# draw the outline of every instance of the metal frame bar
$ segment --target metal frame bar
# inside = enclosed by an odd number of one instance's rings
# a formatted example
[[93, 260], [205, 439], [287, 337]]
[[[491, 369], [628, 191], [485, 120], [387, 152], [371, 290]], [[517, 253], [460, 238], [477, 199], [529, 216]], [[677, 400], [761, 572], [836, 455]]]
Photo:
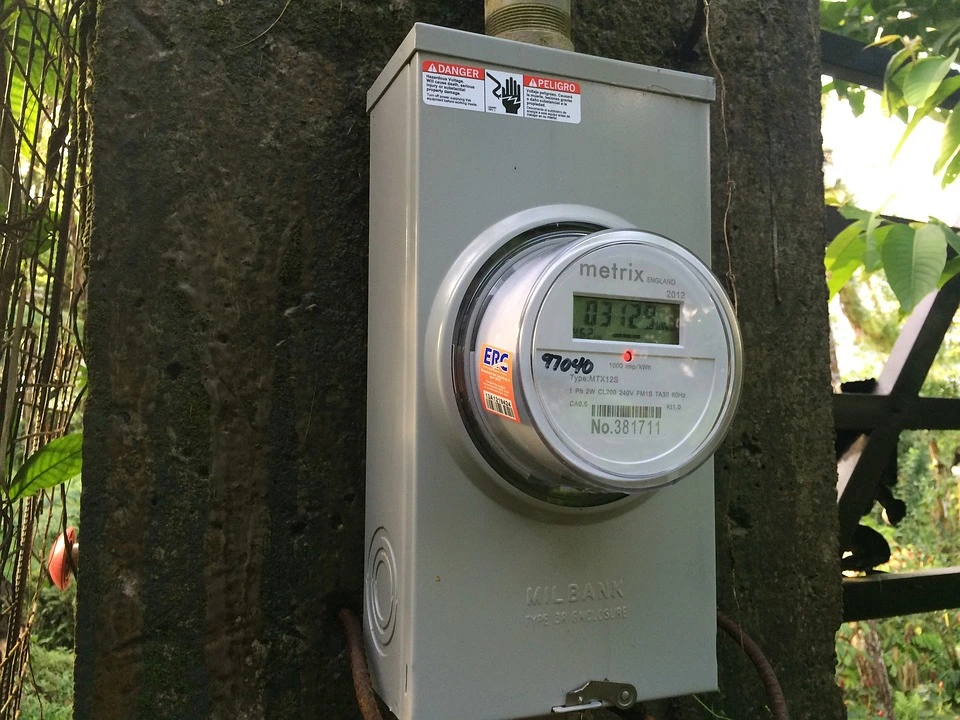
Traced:
[[833, 395], [833, 408], [835, 428], [839, 430], [852, 430], [868, 433], [883, 426], [891, 416], [895, 417], [899, 428], [906, 430], [923, 429], [940, 430], [957, 429], [960, 416], [960, 399], [919, 397], [906, 408], [896, 406], [888, 396], [853, 393]]
[[[894, 53], [887, 48], [877, 46], [869, 47], [864, 43], [824, 30], [820, 30], [822, 69], [823, 73], [847, 82], [859, 84], [878, 91], [882, 90], [886, 67]], [[940, 106], [946, 108], [953, 108], [960, 100], [960, 91], [947, 98]], [[957, 71], [951, 71], [950, 76], [957, 75]]]
[[863, 85], [875, 90], [882, 90], [886, 66], [893, 54], [890, 50], [878, 46], [867, 48], [864, 43], [824, 30], [820, 30], [823, 73], [845, 81]]
[[880, 618], [942, 610], [960, 607], [960, 567], [951, 567], [913, 572], [879, 573], [843, 580], [843, 622]]
[[[891, 451], [895, 450], [902, 429], [918, 425], [924, 409], [938, 408], [942, 424], [949, 428], [960, 428], [960, 414], [954, 414], [952, 419], [942, 416], [960, 401], [933, 402], [919, 397], [919, 392], [960, 304], [960, 276], [956, 276], [938, 291], [930, 294], [918, 305], [905, 324], [878, 381], [878, 386], [872, 395], [860, 395], [861, 400], [872, 397], [874, 406], [869, 427], [853, 427], [871, 431], [848, 449], [838, 462], [838, 502], [841, 549], [848, 549], [860, 518], [872, 507], [880, 476], [889, 461]], [[848, 425], [857, 425], [857, 419], [847, 417]], [[834, 401], [846, 402], [842, 394]], [[922, 427], [930, 427], [924, 420]]]
[[[881, 475], [904, 429], [960, 429], [960, 399], [922, 398], [918, 394], [960, 303], [960, 275], [924, 300], [907, 322], [872, 394], [851, 393], [834, 395], [833, 402], [835, 429], [860, 431], [865, 434], [847, 450], [838, 463], [838, 505], [841, 549], [847, 549], [861, 517], [872, 507]], [[849, 621], [960, 607], [960, 567], [920, 572], [879, 574], [843, 579], [844, 621]], [[874, 47], [821, 30], [823, 72], [839, 79], [882, 91], [886, 66], [893, 53], [886, 48]], [[828, 208], [825, 221], [828, 242], [847, 224], [834, 208]], [[953, 94], [941, 107], [954, 108], [960, 100], [960, 93]]]

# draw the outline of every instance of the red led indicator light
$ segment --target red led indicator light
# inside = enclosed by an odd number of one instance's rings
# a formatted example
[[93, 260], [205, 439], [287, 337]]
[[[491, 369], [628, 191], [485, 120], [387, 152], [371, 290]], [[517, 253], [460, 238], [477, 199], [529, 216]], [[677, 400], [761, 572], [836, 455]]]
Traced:
[[631, 362], [633, 358], [633, 352], [630, 350], [625, 350], [622, 356], [623, 361], [627, 363]]

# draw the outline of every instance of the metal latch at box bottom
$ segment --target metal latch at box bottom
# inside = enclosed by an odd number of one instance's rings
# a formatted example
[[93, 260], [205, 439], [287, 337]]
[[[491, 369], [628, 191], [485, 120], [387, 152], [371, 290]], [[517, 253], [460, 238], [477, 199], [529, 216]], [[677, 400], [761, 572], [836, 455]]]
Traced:
[[589, 681], [580, 688], [567, 693], [565, 704], [551, 708], [553, 713], [562, 714], [598, 709], [604, 707], [614, 707], [620, 709], [627, 709], [633, 706], [637, 700], [637, 692], [634, 686], [630, 684], [601, 681]]

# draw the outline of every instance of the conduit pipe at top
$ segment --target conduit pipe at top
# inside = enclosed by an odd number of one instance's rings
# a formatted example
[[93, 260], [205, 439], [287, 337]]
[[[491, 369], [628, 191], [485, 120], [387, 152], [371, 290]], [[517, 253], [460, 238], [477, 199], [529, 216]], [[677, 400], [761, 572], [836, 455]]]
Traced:
[[487, 35], [544, 46], [568, 50], [575, 49], [571, 40], [571, 0], [485, 0], [485, 30]]

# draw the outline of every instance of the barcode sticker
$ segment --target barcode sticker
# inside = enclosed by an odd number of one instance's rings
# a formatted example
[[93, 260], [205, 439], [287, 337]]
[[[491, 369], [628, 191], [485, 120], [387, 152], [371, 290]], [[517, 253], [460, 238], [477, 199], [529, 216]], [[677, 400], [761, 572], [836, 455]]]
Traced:
[[662, 415], [662, 406], [646, 406], [614, 404], [612, 405], [591, 405], [591, 416], [595, 418], [625, 418], [648, 419], [659, 419]]
[[513, 363], [513, 350], [482, 344], [478, 356], [478, 382], [485, 409], [490, 413], [507, 418], [520, 423], [515, 401], [515, 393], [512, 379]]
[[484, 404], [486, 409], [491, 412], [501, 415], [510, 419], [514, 419], [515, 415], [512, 403], [508, 400], [492, 394], [488, 392], [484, 392]]

